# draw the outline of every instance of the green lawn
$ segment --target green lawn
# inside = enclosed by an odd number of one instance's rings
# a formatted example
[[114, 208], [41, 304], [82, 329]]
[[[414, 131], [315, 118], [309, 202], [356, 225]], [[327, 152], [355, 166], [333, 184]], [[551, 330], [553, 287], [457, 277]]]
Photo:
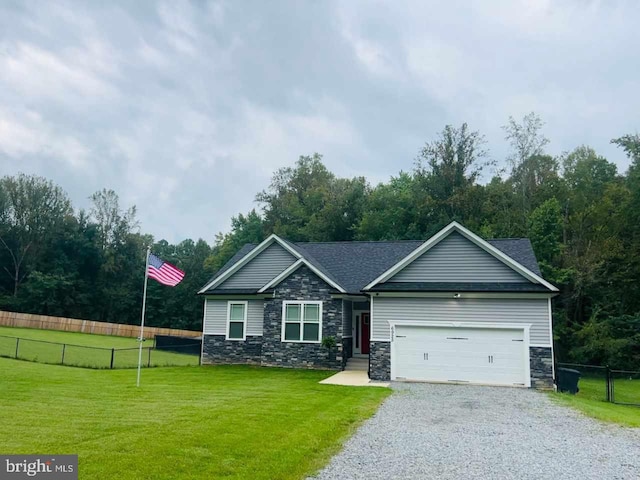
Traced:
[[[551, 395], [559, 402], [572, 407], [590, 416], [604, 421], [632, 427], [640, 427], [640, 407], [615, 404], [606, 402], [606, 393], [605, 380], [601, 378], [594, 378], [584, 377], [579, 380], [579, 393], [575, 395], [556, 393]], [[615, 400], [621, 402], [633, 402], [640, 403], [640, 380], [617, 379], [615, 381]]]
[[78, 454], [80, 479], [207, 479], [216, 478], [239, 479], [300, 479], [321, 468], [338, 449], [356, 426], [373, 414], [390, 390], [381, 388], [347, 387], [317, 384], [328, 372], [237, 366], [155, 368], [143, 371], [141, 388], [135, 388], [135, 372], [130, 370], [93, 370], [41, 364], [0, 358], [0, 451], [7, 453]]
[[[86, 366], [96, 368], [109, 368], [111, 360], [111, 348], [119, 349], [114, 354], [114, 368], [131, 368], [137, 366], [138, 358], [138, 341], [134, 338], [49, 330], [8, 327], [0, 327], [0, 356], [9, 357], [14, 357], [16, 350], [16, 337], [27, 340], [21, 340], [18, 345], [18, 358], [43, 363], [59, 364], [62, 360], [62, 344], [68, 344], [64, 349], [64, 358], [65, 364], [77, 366]], [[149, 365], [149, 359], [151, 366], [168, 366], [196, 365], [200, 362], [197, 356], [156, 350], [152, 350], [149, 358], [149, 350], [145, 349], [143, 357], [145, 366]], [[146, 348], [154, 346], [151, 338], [142, 345]], [[30, 340], [41, 340], [54, 343], [35, 342]], [[85, 348], [81, 347], [99, 347], [104, 350]]]

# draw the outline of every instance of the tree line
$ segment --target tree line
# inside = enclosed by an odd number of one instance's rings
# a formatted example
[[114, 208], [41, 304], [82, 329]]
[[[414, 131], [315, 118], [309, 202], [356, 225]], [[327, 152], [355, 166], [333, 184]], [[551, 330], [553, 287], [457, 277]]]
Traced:
[[150, 325], [197, 330], [201, 324], [202, 305], [195, 297], [195, 291], [209, 278], [203, 264], [212, 251], [205, 241], [187, 239], [173, 246], [164, 240], [154, 243], [152, 235], [140, 234], [135, 207], [123, 208], [116, 192], [105, 189], [92, 194], [90, 211], [74, 211], [67, 194], [60, 187], [41, 177], [20, 174], [0, 179], [0, 300], [0, 308], [13, 311], [131, 324], [139, 323], [146, 248], [151, 245], [154, 253], [188, 271], [184, 281], [175, 288], [167, 288], [149, 281], [147, 318]]
[[184, 282], [172, 290], [150, 282], [148, 296], [149, 325], [199, 329], [202, 321], [202, 300], [193, 295], [244, 243], [258, 243], [273, 232], [292, 241], [330, 241], [426, 239], [455, 219], [485, 238], [530, 237], [544, 277], [559, 287], [562, 293], [553, 301], [556, 352], [559, 359], [585, 363], [606, 364], [620, 368], [640, 368], [640, 135], [625, 135], [612, 140], [632, 162], [627, 172], [620, 173], [616, 165], [585, 144], [556, 157], [547, 153], [542, 119], [532, 113], [519, 120], [510, 118], [503, 131], [511, 152], [501, 169], [491, 158], [483, 135], [465, 125], [447, 126], [420, 150], [410, 171], [402, 171], [385, 182], [372, 186], [365, 177], [342, 178], [329, 171], [319, 154], [300, 157], [294, 166], [276, 170], [268, 187], [255, 196], [260, 208], [231, 218], [231, 231], [217, 234], [211, 246], [205, 241], [188, 239], [174, 245], [140, 233], [134, 207], [122, 208], [116, 193], [106, 189], [93, 194], [89, 211], [75, 211], [65, 191], [44, 178], [24, 175], [0, 178], [0, 288], [0, 309], [127, 323], [139, 322], [145, 247], [151, 245], [154, 252], [188, 272]]

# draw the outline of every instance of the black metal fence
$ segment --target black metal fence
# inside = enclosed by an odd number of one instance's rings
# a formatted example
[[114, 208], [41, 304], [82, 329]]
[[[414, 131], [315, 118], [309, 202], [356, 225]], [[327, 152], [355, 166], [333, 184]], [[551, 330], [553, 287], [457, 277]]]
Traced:
[[[582, 397], [614, 403], [623, 405], [640, 406], [640, 371], [629, 371], [612, 369], [607, 366], [600, 366], [566, 363], [557, 363], [556, 365], [558, 370], [564, 368], [580, 371], [580, 378], [578, 384], [579, 392], [576, 394]], [[559, 372], [557, 370], [556, 378]]]
[[[97, 369], [113, 369], [134, 368], [138, 366], [139, 347], [123, 348], [111, 348], [88, 346], [7, 336], [0, 336], [0, 357], [5, 357], [49, 364], [56, 364]], [[171, 351], [159, 350], [151, 346], [142, 348], [142, 367], [166, 366], [199, 365], [200, 356], [194, 354], [194, 344], [189, 345], [176, 345]]]
[[154, 335], [154, 347], [159, 350], [172, 351], [179, 353], [189, 353], [195, 355], [201, 355], [202, 341], [201, 337], [196, 338], [170, 335]]

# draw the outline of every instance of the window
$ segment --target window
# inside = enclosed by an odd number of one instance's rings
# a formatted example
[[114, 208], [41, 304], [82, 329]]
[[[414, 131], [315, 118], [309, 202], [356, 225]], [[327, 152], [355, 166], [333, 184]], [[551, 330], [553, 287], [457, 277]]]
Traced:
[[283, 304], [283, 316], [282, 341], [289, 342], [299, 342], [320, 343], [321, 337], [322, 301], [303, 302], [285, 301]]
[[226, 340], [246, 340], [246, 334], [247, 310], [248, 305], [248, 301], [228, 301], [227, 320], [227, 329]]

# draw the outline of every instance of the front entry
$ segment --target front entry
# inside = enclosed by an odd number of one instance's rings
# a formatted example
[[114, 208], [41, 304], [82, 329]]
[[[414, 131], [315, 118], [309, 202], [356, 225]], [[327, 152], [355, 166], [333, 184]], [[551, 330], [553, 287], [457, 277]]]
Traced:
[[360, 335], [361, 353], [364, 354], [369, 354], [370, 334], [370, 314], [367, 312], [361, 314], [361, 324], [360, 328], [361, 336]]

